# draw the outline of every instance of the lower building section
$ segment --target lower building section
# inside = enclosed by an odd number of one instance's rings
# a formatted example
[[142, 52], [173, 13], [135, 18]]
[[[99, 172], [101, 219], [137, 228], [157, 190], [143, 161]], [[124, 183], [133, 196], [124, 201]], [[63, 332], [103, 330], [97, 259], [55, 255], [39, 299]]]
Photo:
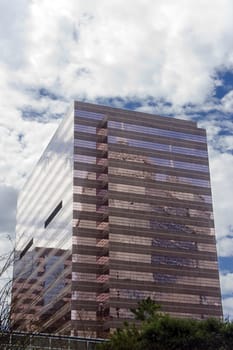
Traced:
[[137, 307], [138, 302], [149, 297], [161, 306], [161, 311], [177, 317], [194, 318], [201, 319], [211, 317], [222, 318], [222, 310], [216, 254], [214, 250], [215, 244], [214, 236], [195, 233], [177, 235], [177, 231], [169, 230], [166, 235], [165, 230], [155, 231], [148, 228], [139, 230], [138, 221], [136, 226], [130, 226], [110, 224], [112, 218], [108, 216], [109, 223], [103, 222], [104, 228], [89, 228], [97, 223], [92, 221], [79, 221], [79, 225], [85, 225], [89, 227], [75, 227], [74, 232], [77, 244], [73, 244], [73, 269], [72, 292], [72, 327], [75, 335], [88, 336], [107, 337], [110, 332], [126, 321], [131, 321], [134, 315], [130, 310]]
[[[69, 250], [55, 249], [51, 249], [43, 247], [36, 247], [31, 251], [26, 253], [15, 265], [12, 292], [11, 325], [13, 329], [19, 331], [53, 333], [70, 334], [71, 328], [70, 314], [71, 312], [70, 306], [71, 294], [71, 253]], [[27, 272], [24, 270], [27, 265]]]

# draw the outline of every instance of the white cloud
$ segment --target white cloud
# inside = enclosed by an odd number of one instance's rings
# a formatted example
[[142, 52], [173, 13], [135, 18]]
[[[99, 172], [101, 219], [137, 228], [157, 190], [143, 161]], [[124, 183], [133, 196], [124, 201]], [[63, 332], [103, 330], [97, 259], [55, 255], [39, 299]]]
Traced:
[[233, 135], [224, 135], [223, 137], [219, 138], [218, 142], [218, 146], [221, 150], [222, 152], [231, 151], [233, 150]]
[[9, 233], [13, 231], [14, 231], [15, 225], [16, 206], [17, 192], [13, 187], [6, 186], [0, 185], [0, 232], [4, 231]]
[[222, 292], [223, 295], [233, 295], [233, 273], [224, 273], [226, 274], [221, 274], [220, 276]]
[[0, 27], [0, 49], [1, 55], [0, 60], [11, 67], [11, 69], [16, 69], [23, 66], [27, 60], [27, 53], [25, 49], [27, 44], [27, 31], [30, 29], [27, 27], [28, 9], [29, 9], [27, 0], [14, 0], [14, 7], [6, 0], [1, 0], [0, 5], [0, 12], [1, 16]]
[[1, 168], [0, 179], [0, 183], [17, 188], [19, 188], [25, 180], [25, 177], [38, 159], [42, 151], [47, 144], [49, 139], [56, 128], [57, 122], [52, 122], [44, 124], [40, 123], [37, 121], [28, 121], [17, 118], [15, 125], [13, 122], [10, 127], [10, 120], [8, 125], [0, 127], [0, 149], [2, 150], [0, 164]]
[[222, 111], [228, 113], [232, 113], [233, 109], [233, 90], [232, 90], [226, 94], [222, 99]]
[[[230, 234], [230, 228], [233, 222], [232, 219], [233, 208], [232, 195], [233, 164], [233, 155], [229, 153], [222, 153], [218, 150], [214, 150], [211, 146], [210, 151], [210, 165], [212, 184], [213, 201], [215, 214], [216, 233], [218, 238], [226, 236]], [[220, 246], [219, 252], [221, 255], [226, 256], [226, 247], [223, 241], [219, 241], [219, 248]], [[229, 253], [229, 247], [228, 250]]]
[[[233, 237], [224, 237], [220, 239], [219, 238], [218, 245], [218, 251], [220, 256], [225, 257], [233, 257]], [[230, 233], [230, 228], [228, 228], [229, 230]]]
[[224, 298], [223, 301], [223, 308], [225, 317], [228, 318], [228, 316], [230, 320], [233, 320], [233, 297], [228, 297], [230, 298]]
[[[233, 28], [230, 14], [233, 5], [230, 0], [213, 0], [210, 6], [208, 1], [183, 1], [136, 1], [129, 0], [126, 6], [122, 0], [108, 2], [104, 0], [96, 5], [91, 1], [57, 1], [55, 7], [52, 2], [33, 0], [26, 12], [26, 20], [24, 27], [21, 31], [21, 53], [26, 49], [27, 59], [27, 64], [22, 71], [17, 72], [15, 79], [29, 85], [48, 87], [68, 98], [72, 96], [86, 96], [90, 98], [109, 95], [131, 96], [136, 95], [142, 97], [148, 95], [158, 98], [162, 97], [176, 104], [191, 103], [202, 103], [209, 96], [216, 85], [215, 70], [221, 66], [228, 66], [232, 64], [232, 50], [230, 34]], [[206, 29], [211, 26], [211, 31]]]
[[217, 111], [215, 114], [211, 113], [203, 120], [198, 125], [207, 129], [210, 168], [212, 191], [216, 233], [218, 240], [218, 254], [221, 256], [233, 256], [233, 237], [231, 238], [232, 233], [233, 221], [232, 215], [233, 211], [233, 203], [232, 199], [233, 189], [232, 185], [233, 173], [233, 123], [231, 118], [221, 118], [221, 114]]
[[[90, 1], [72, 1], [58, 0], [56, 4], [43, 0], [37, 1], [16, 0], [16, 12], [3, 0], [6, 21], [13, 22], [15, 30], [2, 30], [2, 44], [8, 48], [3, 59], [4, 65], [0, 69], [0, 74], [6, 74], [3, 84], [10, 95], [16, 96], [16, 100], [12, 99], [13, 105], [20, 107], [29, 104], [37, 106], [43, 104], [28, 94], [27, 88], [39, 89], [43, 87], [69, 100], [74, 97], [85, 97], [92, 99], [98, 96], [136, 96], [141, 99], [149, 95], [157, 99], [162, 98], [178, 105], [185, 103], [203, 103], [210, 95], [216, 85], [215, 71], [221, 66], [231, 66], [233, 57], [230, 34], [233, 28], [230, 14], [233, 5], [230, 0], [213, 0], [210, 6], [208, 1], [183, 1], [156, 1], [148, 0], [128, 1], [127, 6], [122, 0], [112, 1], [103, 0], [97, 5]], [[19, 56], [23, 64], [11, 62], [12, 57], [17, 60]], [[206, 29], [211, 26], [211, 31]]]

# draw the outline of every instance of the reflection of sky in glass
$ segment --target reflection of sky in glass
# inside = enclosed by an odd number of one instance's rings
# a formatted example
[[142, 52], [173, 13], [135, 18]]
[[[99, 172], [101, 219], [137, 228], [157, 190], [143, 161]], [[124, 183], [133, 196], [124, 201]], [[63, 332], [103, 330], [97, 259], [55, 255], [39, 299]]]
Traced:
[[[71, 213], [70, 209], [72, 204], [72, 177], [70, 176], [72, 169], [73, 147], [73, 118], [71, 113], [63, 121], [61, 125], [57, 130], [22, 191], [18, 203], [17, 214], [18, 218], [17, 223], [17, 249], [22, 250], [29, 239], [34, 238], [34, 246], [58, 247], [62, 244], [69, 249], [71, 244]], [[63, 208], [48, 226], [46, 230], [44, 228], [44, 223], [48, 217], [61, 200], [63, 203]], [[59, 235], [54, 235], [55, 230], [59, 230]], [[66, 238], [66, 242], [61, 238], [64, 234]]]
[[149, 157], [149, 163], [154, 164], [160, 165], [168, 167], [183, 169], [201, 171], [199, 172], [204, 172], [208, 173], [209, 169], [207, 165], [198, 164], [192, 163], [184, 162], [173, 160], [159, 158], [153, 157]]
[[[197, 179], [184, 177], [178, 176], [176, 176], [177, 182], [180, 183], [188, 184], [196, 186], [204, 187], [205, 188], [209, 188], [210, 186], [210, 182], [207, 180]], [[156, 180], [160, 181], [167, 182], [171, 182], [171, 180], [169, 181], [169, 177], [170, 178], [167, 174], [156, 174]]]
[[195, 149], [182, 147], [176, 146], [172, 146], [171, 152], [173, 152], [177, 153], [190, 155], [202, 157], [208, 157], [208, 155], [207, 151]]
[[[66, 276], [70, 275], [68, 260], [71, 254], [72, 240], [72, 226], [73, 194], [72, 190], [73, 180], [72, 176], [73, 172], [73, 138], [74, 134], [73, 127], [73, 115], [71, 111], [63, 120], [43, 154], [28, 181], [21, 192], [21, 195], [18, 203], [17, 238], [17, 251], [21, 252], [22, 250], [27, 248], [28, 241], [33, 239], [33, 243], [22, 258], [15, 263], [15, 276], [14, 283], [18, 284], [15, 289], [13, 297], [19, 300], [19, 307], [23, 306], [22, 311], [19, 311], [17, 317], [23, 319], [27, 319], [27, 314], [33, 314], [38, 310], [39, 318], [43, 313], [43, 319], [46, 325], [46, 313], [52, 315], [56, 314], [57, 308], [56, 304], [58, 300], [60, 306], [64, 301], [65, 292], [67, 298], [69, 292], [64, 282]], [[56, 209], [59, 205], [61, 202], [62, 204], [57, 212]], [[25, 327], [23, 320], [20, 326]], [[26, 289], [26, 292], [21, 292]]]
[[176, 223], [162, 222], [158, 222], [155, 220], [151, 220], [150, 224], [151, 228], [162, 230], [170, 232], [184, 232], [188, 234], [196, 233], [190, 227], [186, 226], [183, 224]]
[[186, 140], [192, 140], [198, 142], [206, 142], [206, 138], [205, 136], [190, 134], [192, 133], [184, 133], [180, 132], [161, 129], [154, 128], [150, 127], [135, 125], [124, 123], [113, 121], [109, 121], [109, 125], [107, 125], [111, 128], [119, 129], [127, 131], [131, 131], [135, 132], [144, 133], [148, 135], [155, 135], [168, 137]]
[[74, 130], [79, 132], [83, 132], [91, 134], [96, 134], [96, 128], [91, 126], [82, 125], [78, 124], [80, 125], [75, 124], [74, 126]]
[[93, 112], [87, 111], [76, 109], [75, 112], [75, 117], [88, 119], [101, 120], [104, 118], [104, 114]]
[[74, 156], [74, 161], [77, 162], [81, 162], [91, 164], [95, 164], [96, 162], [96, 157], [89, 156], [76, 154]]
[[[45, 271], [52, 269], [50, 270], [52, 270], [45, 279], [44, 284], [45, 290], [48, 289], [47, 293], [44, 294], [44, 304], [46, 305], [53, 300], [54, 296], [58, 295], [60, 291], [64, 288], [64, 283], [63, 279], [58, 279], [59, 276], [61, 276], [64, 270], [64, 266], [63, 262], [60, 262], [60, 257], [56, 256], [50, 256], [47, 260], [45, 266]], [[51, 287], [52, 283], [53, 284], [55, 285]], [[56, 282], [57, 280], [57, 283], [53, 283]]]
[[74, 171], [74, 177], [80, 178], [84, 179], [87, 178], [88, 172], [87, 171], [75, 170]]
[[[128, 145], [134, 147], [138, 147], [145, 148], [151, 150], [156, 150], [165, 151], [173, 153], [184, 154], [186, 155], [197, 156], [205, 158], [207, 157], [207, 151], [201, 150], [182, 147], [179, 147], [167, 144], [161, 144], [153, 142], [139, 140], [128, 138], [128, 135], [126, 139]], [[118, 137], [114, 136], [109, 136], [108, 138], [108, 142], [114, 144], [119, 142]], [[121, 138], [124, 139], [124, 137]]]
[[94, 149], [96, 149], [96, 142], [89, 141], [76, 139], [74, 141], [74, 145], [78, 147], [78, 146], [83, 147]]

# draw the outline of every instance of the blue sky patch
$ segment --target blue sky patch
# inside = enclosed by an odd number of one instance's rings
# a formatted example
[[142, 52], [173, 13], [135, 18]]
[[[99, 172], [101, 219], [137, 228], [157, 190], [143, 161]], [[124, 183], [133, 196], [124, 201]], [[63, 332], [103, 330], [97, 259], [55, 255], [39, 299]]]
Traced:
[[219, 99], [223, 98], [229, 91], [233, 90], [233, 71], [231, 70], [225, 70], [218, 72], [217, 73], [217, 79], [218, 79], [223, 82], [222, 83], [220, 86], [216, 86], [215, 92], [214, 96], [218, 98]]

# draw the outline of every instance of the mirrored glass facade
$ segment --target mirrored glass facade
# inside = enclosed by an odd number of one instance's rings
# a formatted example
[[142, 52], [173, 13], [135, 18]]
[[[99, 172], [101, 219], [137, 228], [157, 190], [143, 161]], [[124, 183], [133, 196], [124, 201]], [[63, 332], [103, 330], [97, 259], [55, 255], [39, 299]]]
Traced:
[[52, 333], [57, 332], [64, 334], [70, 334], [71, 325], [70, 316], [72, 254], [72, 237], [73, 181], [72, 177], [73, 169], [73, 109], [63, 121], [35, 168], [21, 192], [18, 200], [16, 238], [16, 251], [13, 280], [12, 306], [11, 311], [12, 325], [15, 330], [32, 332], [36, 331]]
[[[222, 311], [213, 217], [206, 137], [206, 133], [193, 122], [78, 102], [74, 102], [74, 109], [63, 121], [22, 192], [18, 203], [17, 248], [17, 261], [14, 268], [13, 321], [18, 328], [33, 327], [39, 331], [86, 336], [106, 337], [110, 331], [133, 317], [130, 309], [136, 306], [138, 301], [149, 296], [162, 306], [163, 311], [175, 316], [201, 318], [222, 316]], [[25, 321], [20, 323], [21, 316], [25, 314]]]

